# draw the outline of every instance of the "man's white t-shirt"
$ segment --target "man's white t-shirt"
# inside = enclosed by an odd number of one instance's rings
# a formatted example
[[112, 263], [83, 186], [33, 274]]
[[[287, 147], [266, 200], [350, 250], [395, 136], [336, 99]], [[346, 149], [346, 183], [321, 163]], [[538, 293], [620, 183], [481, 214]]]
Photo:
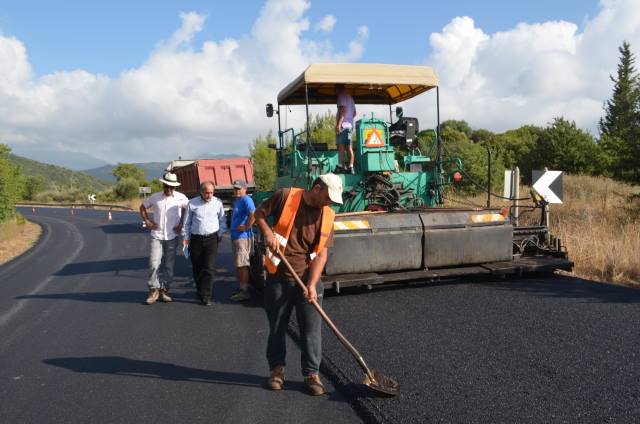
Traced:
[[340, 106], [345, 107], [345, 114], [342, 123], [342, 129], [352, 129], [354, 124], [355, 112], [355, 104], [353, 99], [351, 95], [346, 90], [342, 90], [339, 94], [337, 100], [337, 106], [340, 107]]
[[174, 191], [172, 196], [167, 196], [162, 192], [158, 192], [153, 194], [146, 199], [143, 204], [146, 209], [152, 208], [153, 216], [153, 220], [157, 223], [157, 228], [151, 231], [151, 237], [158, 240], [172, 240], [178, 235], [173, 228], [180, 223], [181, 215], [183, 209], [188, 203], [188, 198], [180, 192]]

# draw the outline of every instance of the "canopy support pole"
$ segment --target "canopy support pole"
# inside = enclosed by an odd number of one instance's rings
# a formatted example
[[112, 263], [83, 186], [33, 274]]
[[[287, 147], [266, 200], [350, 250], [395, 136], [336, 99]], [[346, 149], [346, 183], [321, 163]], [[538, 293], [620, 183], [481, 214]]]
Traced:
[[278, 125], [279, 145], [280, 149], [283, 149], [284, 145], [283, 132], [282, 134], [281, 125], [280, 106], [278, 103], [278, 108], [277, 112], [278, 118]]
[[305, 96], [306, 118], [306, 156], [308, 164], [307, 172], [308, 178], [307, 185], [311, 183], [311, 176], [313, 168], [312, 163], [310, 156], [310, 149], [311, 145], [310, 136], [309, 111], [309, 99], [308, 86], [305, 82]]
[[437, 123], [437, 135], [436, 140], [437, 146], [437, 159], [438, 171], [441, 173], [443, 169], [442, 166], [442, 158], [440, 130], [440, 118], [439, 95], [439, 87], [436, 87], [436, 91]]

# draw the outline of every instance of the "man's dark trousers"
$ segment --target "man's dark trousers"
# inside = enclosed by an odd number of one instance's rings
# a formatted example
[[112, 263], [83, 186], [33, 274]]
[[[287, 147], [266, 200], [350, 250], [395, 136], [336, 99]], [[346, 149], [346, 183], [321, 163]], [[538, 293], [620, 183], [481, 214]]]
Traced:
[[[295, 307], [297, 323], [301, 333], [301, 367], [303, 376], [308, 376], [312, 374], [318, 374], [322, 356], [322, 343], [321, 338], [322, 318], [312, 305], [305, 300], [301, 290], [295, 282], [283, 280], [270, 275], [265, 282], [264, 291], [264, 305], [269, 323], [270, 331], [267, 344], [267, 358], [270, 370], [279, 365], [286, 366], [286, 334], [292, 311]], [[323, 282], [319, 281], [316, 287], [318, 297], [317, 302], [321, 306], [324, 292]], [[306, 280], [306, 274], [303, 279]]]
[[202, 297], [211, 297], [213, 280], [215, 272], [215, 265], [218, 247], [218, 235], [215, 233], [208, 236], [203, 236], [192, 234], [189, 246], [189, 250], [190, 258], [193, 270], [193, 275], [196, 285], [198, 294]]

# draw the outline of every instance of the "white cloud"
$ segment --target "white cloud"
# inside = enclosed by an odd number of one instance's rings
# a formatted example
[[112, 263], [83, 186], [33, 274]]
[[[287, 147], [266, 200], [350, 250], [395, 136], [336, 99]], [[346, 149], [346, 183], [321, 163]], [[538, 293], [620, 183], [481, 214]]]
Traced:
[[333, 29], [336, 23], [336, 18], [332, 15], [325, 15], [316, 25], [315, 30], [318, 31], [327, 32], [331, 32]]
[[545, 125], [558, 115], [577, 122], [578, 126], [596, 133], [597, 122], [602, 115], [602, 103], [611, 96], [610, 74], [615, 74], [618, 60], [618, 47], [627, 39], [636, 50], [640, 44], [640, 11], [635, 0], [603, 0], [597, 16], [585, 22], [582, 33], [574, 23], [559, 21], [532, 24], [522, 23], [509, 30], [486, 35], [469, 17], [456, 17], [438, 33], [431, 34], [430, 41], [434, 53], [426, 61], [438, 71], [441, 91], [441, 119], [466, 119], [472, 126], [500, 131], [528, 124]]
[[205, 154], [228, 153], [247, 154], [251, 140], [276, 126], [275, 122], [264, 116], [264, 105], [275, 100], [278, 91], [313, 62], [359, 60], [367, 34], [359, 30], [345, 50], [335, 49], [331, 42], [306, 38], [310, 23], [305, 15], [311, 4], [303, 0], [270, 0], [265, 3], [250, 33], [241, 38], [205, 42], [201, 45], [194, 45], [194, 36], [204, 29], [206, 17], [194, 12], [180, 13], [181, 25], [167, 40], [159, 42], [145, 63], [137, 68], [124, 71], [116, 78], [93, 74], [80, 70], [59, 72], [34, 79], [24, 44], [14, 38], [0, 37], [0, 141], [23, 148], [43, 147], [83, 152], [111, 161], [146, 161], [193, 157]]
[[[0, 35], [0, 142], [23, 147], [36, 146], [88, 153], [112, 161], [149, 161], [227, 152], [246, 154], [251, 139], [276, 127], [275, 121], [264, 117], [264, 104], [275, 100], [278, 91], [312, 62], [357, 61], [363, 56], [370, 29], [364, 26], [355, 29], [355, 37], [343, 46], [336, 46], [313, 31], [307, 15], [311, 3], [303, 0], [268, 0], [249, 32], [243, 37], [209, 41], [196, 45], [193, 38], [207, 25], [206, 17], [194, 12], [181, 13], [181, 26], [158, 45], [140, 67], [123, 71], [116, 79], [82, 70], [62, 71], [40, 77], [34, 76], [24, 44], [18, 39]], [[429, 38], [434, 53], [425, 61], [440, 74], [441, 119], [465, 119], [474, 127], [500, 131], [530, 123], [544, 125], [560, 115], [573, 120], [581, 127], [594, 130], [601, 115], [603, 101], [610, 97], [612, 85], [608, 75], [615, 72], [618, 60], [618, 46], [627, 39], [635, 52], [640, 54], [640, 8], [636, 7], [637, 0], [602, 0], [598, 14], [585, 22], [582, 30], [571, 22], [522, 23], [508, 30], [488, 35], [468, 17], [457, 17]], [[433, 93], [409, 103], [404, 114], [420, 116], [422, 128], [431, 125], [430, 112], [421, 116], [422, 105], [434, 111]], [[301, 118], [285, 112], [289, 126]]]
[[165, 43], [160, 43], [160, 48], [164, 48], [170, 51], [177, 49], [179, 46], [187, 44], [192, 41], [194, 34], [200, 32], [203, 28], [206, 17], [198, 14], [195, 12], [191, 12], [185, 13], [183, 12], [179, 14], [182, 21], [182, 27], [173, 34], [171, 38]]

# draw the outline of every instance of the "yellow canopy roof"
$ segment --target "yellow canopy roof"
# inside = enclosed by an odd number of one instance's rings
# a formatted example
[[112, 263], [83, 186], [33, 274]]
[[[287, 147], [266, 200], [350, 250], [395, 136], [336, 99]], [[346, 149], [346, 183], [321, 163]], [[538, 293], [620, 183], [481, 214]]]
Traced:
[[297, 78], [283, 89], [278, 96], [278, 104], [285, 105], [305, 104], [305, 83], [308, 88], [309, 104], [335, 104], [337, 96], [335, 85], [344, 84], [350, 91], [356, 104], [393, 104], [406, 100], [437, 86], [438, 80], [436, 75], [432, 68], [424, 66], [395, 65], [383, 64], [359, 64], [312, 64]]

